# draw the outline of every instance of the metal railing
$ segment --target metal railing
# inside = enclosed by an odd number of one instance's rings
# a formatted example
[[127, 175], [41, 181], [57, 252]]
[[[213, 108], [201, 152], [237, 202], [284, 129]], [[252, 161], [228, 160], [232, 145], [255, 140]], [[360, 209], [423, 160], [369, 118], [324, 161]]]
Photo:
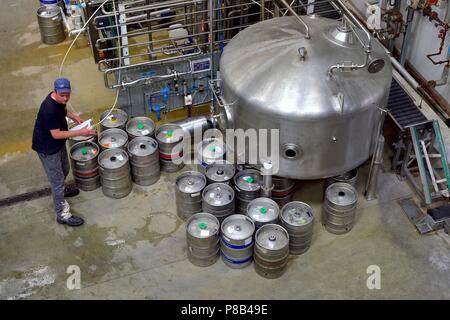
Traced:
[[[209, 55], [212, 63], [210, 74], [214, 80], [214, 54], [222, 51], [225, 45], [240, 31], [257, 22], [290, 13], [296, 16], [302, 24], [306, 35], [309, 36], [309, 29], [301, 17], [304, 14], [321, 14], [320, 8], [325, 13], [333, 11], [340, 12], [336, 8], [330, 5], [326, 6], [331, 0], [320, 0], [308, 3], [308, 0], [223, 0], [171, 0], [159, 1], [141, 0], [131, 1], [111, 0], [108, 7], [103, 9], [103, 13], [93, 19], [94, 28], [99, 34], [99, 39], [92, 44], [102, 57], [98, 63], [98, 69], [104, 73], [105, 86], [112, 89], [143, 83], [151, 78], [144, 78], [127, 81], [118, 77], [119, 70], [122, 75], [128, 70], [139, 68], [151, 68], [152, 66], [182, 61], [189, 61], [196, 56]], [[171, 74], [162, 76], [171, 78]], [[114, 10], [112, 4], [117, 5]]]

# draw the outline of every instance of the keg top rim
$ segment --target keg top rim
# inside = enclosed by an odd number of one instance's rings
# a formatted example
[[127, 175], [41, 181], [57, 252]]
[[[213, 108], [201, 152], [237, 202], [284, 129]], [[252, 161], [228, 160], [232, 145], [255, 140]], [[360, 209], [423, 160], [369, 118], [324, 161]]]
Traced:
[[314, 219], [314, 215], [313, 210], [311, 206], [303, 202], [299, 201], [292, 201], [283, 206], [281, 213], [281, 217], [284, 222], [290, 225], [295, 226], [302, 226], [311, 223]]
[[[124, 130], [117, 128], [111, 128], [105, 130], [100, 133], [98, 140], [99, 144], [105, 148], [119, 148], [124, 146], [128, 141], [128, 136]], [[112, 142], [120, 142], [116, 145], [111, 146]]]
[[197, 213], [193, 215], [187, 220], [186, 225], [186, 231], [191, 235], [197, 238], [206, 238], [219, 234], [220, 224], [217, 218], [211, 214], [202, 212], [203, 213]]
[[224, 219], [221, 226], [221, 230], [223, 235], [233, 240], [245, 240], [253, 236], [255, 230], [255, 226], [253, 221], [248, 217], [243, 215], [237, 214], [233, 214]]
[[269, 250], [279, 250], [288, 247], [289, 243], [289, 235], [286, 229], [279, 225], [275, 224], [265, 224], [260, 228], [256, 231], [255, 240], [256, 243], [263, 248]]
[[[110, 110], [106, 110], [101, 114], [100, 118], [101, 124], [103, 127], [110, 128], [115, 128], [124, 126], [127, 123], [128, 119], [128, 114], [124, 111], [120, 109], [115, 109], [110, 113]], [[110, 114], [108, 115], [109, 112]]]
[[82, 141], [84, 142], [79, 142], [73, 145], [70, 150], [70, 156], [73, 160], [78, 161], [88, 161], [93, 159], [97, 157], [99, 153], [99, 149], [98, 145], [93, 142], [89, 141]]
[[233, 189], [229, 185], [222, 183], [212, 183], [205, 187], [202, 193], [202, 200], [213, 206], [221, 206], [229, 204], [234, 201], [235, 194]]
[[340, 205], [345, 206], [354, 204], [357, 202], [358, 196], [356, 189], [350, 184], [341, 182], [336, 182], [327, 187], [326, 192], [326, 200], [336, 205]]
[[40, 17], [53, 17], [61, 13], [60, 8], [59, 6], [44, 5], [40, 7], [39, 6], [37, 13]]
[[[230, 180], [234, 177], [235, 173], [235, 169], [233, 164], [229, 163], [226, 163], [224, 159], [223, 161], [225, 162], [221, 163], [215, 162], [207, 167], [205, 175], [210, 179], [214, 181], [221, 181], [221, 182]], [[222, 175], [218, 173], [219, 170], [223, 171]]]
[[146, 136], [141, 136], [143, 137], [137, 137], [133, 139], [128, 143], [128, 147], [127, 148], [129, 153], [134, 156], [146, 156], [150, 155], [154, 153], [158, 150], [158, 144], [156, 140], [150, 137]]
[[207, 181], [205, 175], [199, 172], [195, 171], [186, 171], [179, 175], [176, 179], [176, 183], [175, 181], [176, 186], [181, 192], [186, 193], [196, 193], [200, 192], [205, 188]]
[[178, 125], [174, 124], [165, 124], [161, 126], [156, 130], [156, 140], [160, 143], [173, 143], [180, 142], [184, 137], [184, 131], [182, 127]]
[[130, 134], [134, 136], [152, 136], [155, 131], [156, 125], [152, 119], [145, 117], [133, 117], [127, 122], [126, 127], [126, 131]]
[[261, 176], [257, 170], [251, 169], [246, 169], [237, 173], [234, 178], [234, 180], [235, 186], [244, 191], [256, 191], [260, 190], [261, 186]]
[[258, 222], [269, 222], [274, 221], [278, 219], [280, 210], [278, 204], [270, 198], [262, 197], [254, 199], [248, 204], [247, 209], [247, 214], [253, 221]]
[[98, 159], [98, 162], [101, 167], [108, 169], [117, 169], [123, 166], [127, 163], [128, 163], [128, 155], [126, 151], [122, 149], [118, 148], [113, 148], [111, 149], [107, 149], [101, 152]]
[[227, 147], [224, 141], [220, 139], [216, 138], [210, 138], [208, 139], [202, 140], [198, 145], [197, 149], [198, 155], [201, 155], [204, 162], [207, 162], [204, 160], [213, 159], [223, 159], [223, 158], [227, 151]]

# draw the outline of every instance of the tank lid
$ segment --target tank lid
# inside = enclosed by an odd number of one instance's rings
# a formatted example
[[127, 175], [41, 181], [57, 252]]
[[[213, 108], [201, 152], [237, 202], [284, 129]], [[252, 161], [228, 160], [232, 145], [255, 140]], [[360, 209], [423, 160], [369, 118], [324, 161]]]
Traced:
[[208, 213], [196, 213], [189, 218], [186, 224], [186, 229], [189, 234], [194, 237], [199, 238], [207, 238], [213, 236], [218, 235], [219, 231], [220, 224], [216, 217]]
[[258, 245], [265, 249], [270, 250], [279, 250], [288, 247], [289, 241], [289, 236], [287, 231], [282, 227], [278, 225], [274, 224], [267, 224], [263, 226], [256, 232], [255, 241]]
[[289, 225], [296, 226], [301, 226], [309, 224], [313, 221], [313, 212], [312, 208], [308, 204], [298, 201], [294, 201], [288, 203], [282, 208], [281, 215], [282, 220]]
[[99, 152], [99, 148], [95, 143], [91, 142], [81, 142], [72, 146], [70, 153], [71, 158], [76, 161], [88, 161], [93, 159], [97, 156]]
[[201, 192], [206, 185], [206, 178], [202, 173], [194, 171], [187, 171], [178, 176], [176, 180], [176, 185], [179, 190], [184, 193], [196, 193]]
[[207, 167], [206, 171], [206, 175], [210, 180], [220, 182], [226, 182], [232, 179], [235, 173], [235, 168], [233, 167], [235, 166], [230, 163], [214, 163]]
[[279, 207], [277, 203], [270, 199], [265, 197], [261, 197], [253, 200], [249, 203], [247, 210], [247, 214], [252, 220], [256, 222], [265, 223], [272, 222], [277, 220], [279, 216]]
[[166, 124], [157, 129], [156, 134], [156, 138], [159, 143], [175, 143], [181, 141], [183, 138], [183, 130], [180, 126], [172, 124]]
[[342, 25], [332, 26], [328, 27], [325, 32], [325, 36], [329, 39], [338, 44], [343, 45], [347, 47], [351, 47], [355, 46], [357, 41], [358, 41], [355, 37], [352, 30], [348, 27], [348, 26], [340, 24]]
[[108, 149], [103, 151], [100, 153], [98, 161], [100, 166], [106, 169], [116, 169], [121, 167], [128, 163], [128, 155], [125, 150], [117, 148], [111, 148], [113, 149]]
[[228, 185], [221, 183], [214, 183], [207, 186], [204, 190], [202, 196], [203, 200], [207, 203], [212, 206], [222, 206], [227, 205], [233, 202], [234, 198], [234, 192], [232, 188]]
[[247, 169], [241, 171], [235, 176], [234, 181], [237, 188], [244, 191], [256, 191], [260, 189], [261, 187], [261, 175], [255, 170], [251, 169]]
[[111, 129], [107, 129], [100, 133], [99, 138], [99, 144], [105, 148], [107, 149], [112, 148], [120, 148], [124, 146], [128, 141], [128, 137], [125, 131], [122, 130], [117, 128], [113, 128]]
[[128, 116], [126, 112], [120, 109], [116, 109], [111, 112], [109, 112], [109, 110], [104, 111], [101, 115], [100, 119], [101, 123], [104, 127], [111, 128], [124, 127], [128, 120]]
[[255, 226], [252, 220], [246, 216], [237, 214], [227, 217], [222, 223], [221, 230], [223, 235], [233, 240], [245, 240], [253, 236], [255, 230]]
[[136, 156], [148, 156], [154, 153], [158, 150], [158, 146], [157, 142], [153, 138], [144, 136], [145, 137], [137, 137], [131, 140], [128, 145], [128, 151], [131, 155]]
[[329, 186], [326, 190], [326, 199], [332, 203], [341, 206], [345, 206], [350, 205], [356, 203], [357, 199], [357, 193], [354, 187], [347, 183], [343, 183], [337, 182], [339, 183], [334, 183]]
[[155, 128], [156, 127], [154, 122], [152, 119], [145, 117], [135, 117], [131, 119], [127, 123], [126, 127], [126, 131], [130, 134], [137, 137], [142, 136], [151, 136], [154, 134]]

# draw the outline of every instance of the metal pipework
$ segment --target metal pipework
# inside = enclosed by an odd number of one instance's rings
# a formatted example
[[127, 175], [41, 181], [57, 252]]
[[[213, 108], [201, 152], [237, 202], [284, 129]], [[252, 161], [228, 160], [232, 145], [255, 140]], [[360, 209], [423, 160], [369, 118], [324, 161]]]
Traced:
[[209, 129], [213, 128], [213, 124], [214, 120], [211, 116], [202, 115], [202, 116], [191, 117], [173, 122], [172, 123], [177, 125], [179, 126], [185, 131], [189, 133], [191, 137], [194, 137], [195, 129], [197, 128], [201, 128], [202, 133]]
[[371, 37], [370, 33], [369, 32], [365, 27], [355, 16], [346, 6], [341, 0], [334, 0], [335, 2], [339, 4], [339, 5], [343, 10], [351, 19], [353, 23], [354, 23], [366, 34], [368, 42], [367, 41], [366, 49], [368, 50], [372, 50]]
[[359, 65], [350, 61], [349, 62], [349, 63], [344, 62], [340, 63], [330, 66], [329, 71], [328, 69], [327, 75], [330, 77], [334, 70], [338, 69], [340, 71], [345, 72], [349, 72], [355, 70], [364, 68], [368, 65], [370, 53], [372, 51], [369, 51], [365, 50], [366, 54], [365, 56], [365, 60], [363, 64]]
[[272, 172], [273, 164], [269, 161], [264, 161], [262, 166], [261, 169], [261, 173], [263, 176], [263, 184], [261, 188], [261, 196], [271, 198], [272, 194], [272, 191], [274, 187], [272, 180]]
[[305, 27], [306, 31], [305, 37], [306, 39], [310, 39], [310, 30], [308, 26], [304, 21], [304, 20], [300, 18], [290, 5], [284, 0], [277, 0], [282, 3], [289, 12], [299, 20], [301, 24]]
[[376, 191], [377, 191], [378, 178], [380, 169], [383, 162], [383, 152], [385, 140], [384, 136], [380, 135], [378, 139], [377, 147], [376, 151], [374, 155], [374, 160], [373, 165], [369, 174], [368, 180], [365, 193], [365, 198], [369, 201], [377, 199]]

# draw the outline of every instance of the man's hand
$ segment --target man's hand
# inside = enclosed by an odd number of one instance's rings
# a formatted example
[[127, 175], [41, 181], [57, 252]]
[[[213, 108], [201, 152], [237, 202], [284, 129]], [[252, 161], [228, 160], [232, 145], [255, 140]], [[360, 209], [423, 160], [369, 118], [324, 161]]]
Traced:
[[77, 115], [73, 115], [73, 116], [74, 117], [70, 118], [78, 124], [80, 124], [84, 122], [84, 121], [81, 117]]
[[75, 122], [77, 123], [75, 124], [80, 124], [84, 122], [84, 120], [78, 115], [74, 113], [68, 111], [67, 114], [68, 117]]
[[96, 131], [95, 130], [87, 129], [83, 129], [75, 131], [77, 132], [77, 136], [91, 136], [96, 135]]

